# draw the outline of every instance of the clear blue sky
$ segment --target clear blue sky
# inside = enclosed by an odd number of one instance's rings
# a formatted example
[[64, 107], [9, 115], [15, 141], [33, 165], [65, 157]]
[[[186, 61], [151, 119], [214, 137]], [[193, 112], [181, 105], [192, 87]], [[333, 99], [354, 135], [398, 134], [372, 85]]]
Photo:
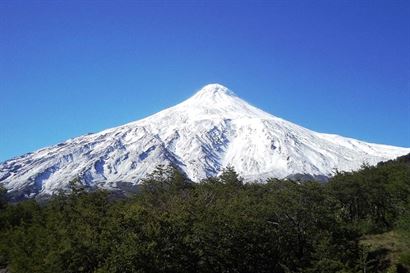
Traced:
[[339, 134], [371, 142], [410, 147], [410, 1], [385, 0], [299, 1], [79, 1], [38, 1], [0, 0], [0, 161], [89, 132], [95, 132], [139, 119], [184, 100], [203, 85], [215, 82], [222, 83], [251, 103], [271, 113], [316, 131]]

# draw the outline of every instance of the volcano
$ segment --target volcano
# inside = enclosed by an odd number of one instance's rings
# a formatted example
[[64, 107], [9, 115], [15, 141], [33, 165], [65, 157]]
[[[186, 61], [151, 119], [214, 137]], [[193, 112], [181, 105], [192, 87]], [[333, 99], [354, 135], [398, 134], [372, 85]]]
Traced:
[[19, 192], [28, 197], [45, 194], [49, 195], [67, 188], [71, 180], [78, 177], [86, 186], [113, 189], [125, 183], [136, 185], [159, 165], [172, 165], [184, 173], [193, 181], [198, 182], [202, 179], [218, 175], [226, 166], [232, 166], [247, 181], [253, 180], [262, 181], [268, 177], [281, 178], [307, 176], [317, 179], [324, 179], [332, 175], [335, 170], [344, 171], [358, 170], [364, 163], [371, 165], [409, 153], [410, 149], [369, 143], [336, 135], [315, 132], [270, 114], [251, 105], [237, 96], [229, 89], [219, 84], [208, 84], [188, 99], [177, 105], [140, 120], [92, 134], [71, 139], [57, 145], [41, 149], [4, 162], [0, 164], [0, 183], [10, 192]]

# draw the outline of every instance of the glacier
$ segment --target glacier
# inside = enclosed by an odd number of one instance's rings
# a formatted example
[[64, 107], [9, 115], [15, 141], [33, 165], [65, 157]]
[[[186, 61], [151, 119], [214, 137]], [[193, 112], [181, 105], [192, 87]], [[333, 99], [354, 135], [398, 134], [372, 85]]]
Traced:
[[85, 186], [112, 189], [116, 189], [120, 183], [130, 183], [136, 185], [159, 165], [172, 165], [182, 171], [193, 181], [197, 182], [205, 178], [218, 175], [226, 166], [231, 166], [247, 181], [264, 181], [267, 177], [284, 178], [300, 174], [315, 177], [329, 177], [337, 171], [350, 171], [359, 169], [363, 164], [372, 165], [410, 153], [410, 148], [406, 148], [368, 143], [354, 139], [332, 134], [318, 133], [270, 114], [251, 105], [220, 84], [210, 84], [205, 86], [188, 99], [177, 105], [140, 120], [92, 134], [82, 136], [8, 160], [0, 164], [0, 183], [10, 192], [18, 192], [27, 197], [42, 195], [50, 195], [68, 188], [70, 181], [77, 177]]

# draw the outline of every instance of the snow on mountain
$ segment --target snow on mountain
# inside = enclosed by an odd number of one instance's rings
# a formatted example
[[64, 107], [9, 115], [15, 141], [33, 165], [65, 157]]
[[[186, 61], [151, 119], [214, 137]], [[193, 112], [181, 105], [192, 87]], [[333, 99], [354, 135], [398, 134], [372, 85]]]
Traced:
[[130, 182], [135, 184], [160, 164], [172, 164], [184, 172], [194, 181], [219, 174], [224, 167], [231, 164], [244, 179], [262, 179], [268, 177], [283, 178], [297, 174], [308, 174], [314, 176], [330, 176], [335, 170], [348, 171], [357, 169], [364, 163], [373, 164], [410, 153], [410, 149], [369, 143], [336, 135], [317, 133], [267, 113], [245, 102], [224, 86], [217, 84], [208, 84], [186, 101], [141, 120], [94, 134], [77, 137], [60, 144], [42, 149], [4, 162], [0, 164], [0, 183], [12, 192], [20, 192], [33, 195], [54, 193], [59, 190], [67, 188], [69, 181], [79, 176], [86, 185], [107, 188], [115, 188], [118, 182]]

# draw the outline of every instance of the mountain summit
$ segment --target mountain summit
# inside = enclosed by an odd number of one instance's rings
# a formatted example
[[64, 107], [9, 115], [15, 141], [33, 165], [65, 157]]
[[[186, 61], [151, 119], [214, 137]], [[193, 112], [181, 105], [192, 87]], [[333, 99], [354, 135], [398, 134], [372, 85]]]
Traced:
[[0, 183], [12, 192], [27, 196], [33, 196], [39, 194], [52, 194], [67, 187], [70, 180], [79, 177], [84, 184], [92, 187], [115, 188], [126, 183], [137, 183], [160, 164], [171, 164], [178, 168], [194, 181], [219, 174], [223, 168], [229, 165], [234, 167], [238, 173], [246, 179], [263, 179], [269, 177], [283, 178], [296, 175], [307, 175], [315, 177], [329, 177], [336, 169], [342, 171], [356, 170], [364, 163], [373, 164], [410, 153], [410, 149], [369, 143], [336, 135], [317, 133], [267, 113], [245, 102], [227, 88], [219, 84], [208, 84], [184, 102], [138, 121], [90, 135], [83, 136], [12, 159], [0, 164]]
[[207, 97], [212, 96], [212, 97], [224, 95], [229, 96], [236, 96], [233, 92], [226, 87], [220, 84], [216, 83], [212, 84], [209, 84], [205, 86], [197, 92], [194, 96], [197, 97]]
[[237, 97], [233, 92], [226, 87], [222, 85], [218, 84], [208, 84], [201, 89], [196, 93], [188, 100], [187, 99], [186, 103], [193, 103], [195, 102], [208, 106], [208, 107], [215, 106], [214, 103], [229, 102], [233, 102], [234, 98]]

